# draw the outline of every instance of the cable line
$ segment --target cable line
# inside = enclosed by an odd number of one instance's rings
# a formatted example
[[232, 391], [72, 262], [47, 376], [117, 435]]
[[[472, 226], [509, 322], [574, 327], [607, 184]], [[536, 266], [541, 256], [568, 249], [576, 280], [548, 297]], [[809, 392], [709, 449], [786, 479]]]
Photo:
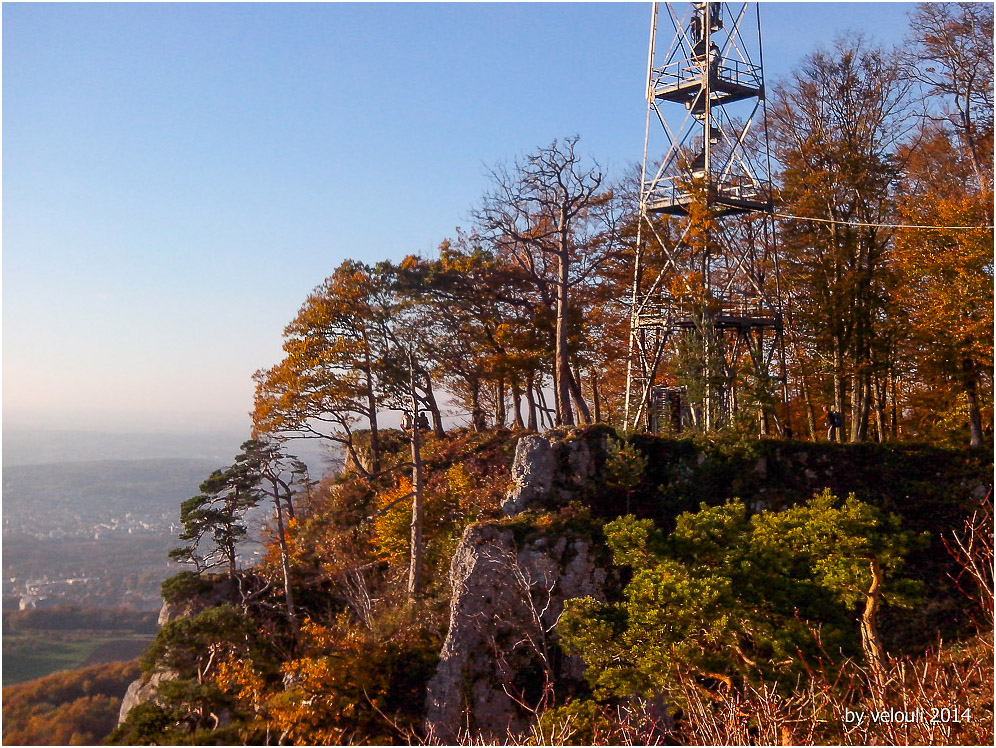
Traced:
[[778, 213], [773, 213], [776, 218], [796, 220], [817, 222], [857, 227], [890, 228], [937, 230], [993, 230], [993, 225], [973, 226], [947, 226], [925, 225], [901, 224], [889, 224], [848, 222], [831, 219], [798, 216]]

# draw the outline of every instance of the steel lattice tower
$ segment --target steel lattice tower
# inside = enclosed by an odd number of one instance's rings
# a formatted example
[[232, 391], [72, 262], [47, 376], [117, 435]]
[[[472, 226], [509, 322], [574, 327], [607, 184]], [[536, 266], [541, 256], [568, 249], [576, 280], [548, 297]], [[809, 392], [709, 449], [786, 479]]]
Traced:
[[[747, 402], [757, 405], [763, 434], [767, 416], [774, 414], [772, 395], [779, 381], [785, 398], [784, 349], [778, 266], [774, 243], [772, 190], [759, 19], [757, 3], [653, 3], [646, 95], [648, 105], [633, 290], [626, 404], [627, 427], [643, 425], [656, 432], [667, 418], [676, 429], [690, 422], [706, 432], [723, 425]], [[671, 46], [660, 56], [656, 47], [658, 24], [674, 27]]]

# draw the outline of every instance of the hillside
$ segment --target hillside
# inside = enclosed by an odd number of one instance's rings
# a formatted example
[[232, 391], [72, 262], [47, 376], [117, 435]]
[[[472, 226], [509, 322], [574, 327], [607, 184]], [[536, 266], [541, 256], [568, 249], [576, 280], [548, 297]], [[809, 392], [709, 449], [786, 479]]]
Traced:
[[3, 686], [3, 745], [96, 745], [113, 729], [122, 697], [128, 684], [140, 670], [135, 662], [116, 662], [53, 675], [20, 685]]
[[[323, 484], [299, 509], [287, 540], [296, 623], [288, 619], [276, 537], [263, 564], [240, 575], [241, 595], [225, 576], [180, 576], [165, 587], [164, 627], [143, 659], [143, 680], [133, 684], [116, 742], [255, 743], [275, 734], [293, 744], [451, 742], [497, 739], [620, 743], [626, 733], [647, 740], [703, 741], [714, 730], [741, 729], [733, 722], [701, 721], [733, 696], [745, 705], [763, 703], [779, 724], [793, 722], [823, 742], [863, 743], [886, 733], [852, 730], [841, 722], [816, 726], [800, 723], [801, 704], [871, 708], [876, 681], [868, 680], [869, 644], [885, 648], [879, 660], [890, 704], [909, 698], [916, 684], [898, 676], [927, 666], [935, 685], [946, 681], [975, 715], [959, 726], [945, 725], [931, 733], [906, 731], [909, 739], [973, 743], [993, 729], [984, 694], [992, 688], [990, 619], [950, 579], [961, 567], [944, 549], [985, 497], [993, 474], [990, 453], [916, 446], [822, 445], [780, 441], [675, 440], [641, 436], [622, 443], [608, 427], [521, 436], [505, 431], [453, 432], [425, 443], [425, 588], [413, 599], [407, 592], [412, 485], [398, 472], [371, 482], [353, 473]], [[869, 581], [867, 559], [877, 559], [887, 594], [881, 598], [871, 641], [858, 624]], [[820, 534], [789, 529], [815, 521], [837, 529], [826, 536], [831, 553], [806, 545]], [[383, 447], [392, 460], [404, 460], [405, 442], [386, 433]], [[209, 715], [227, 709], [233, 721], [221, 726]], [[832, 576], [821, 571], [828, 557], [839, 559]], [[659, 648], [645, 648], [646, 636], [663, 637]], [[933, 651], [938, 639], [963, 643]], [[963, 573], [960, 586], [980, 599]], [[812, 632], [821, 632], [823, 646], [813, 646]]]

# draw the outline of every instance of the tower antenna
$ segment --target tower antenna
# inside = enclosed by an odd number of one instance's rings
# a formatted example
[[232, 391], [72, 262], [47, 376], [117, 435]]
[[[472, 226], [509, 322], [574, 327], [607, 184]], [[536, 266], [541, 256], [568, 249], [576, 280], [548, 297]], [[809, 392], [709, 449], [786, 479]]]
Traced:
[[[756, 408], [759, 434], [767, 434], [771, 417], [783, 433], [790, 433], [780, 282], [773, 222], [773, 203], [758, 3], [691, 2], [653, 4], [648, 62], [646, 131], [630, 316], [630, 349], [627, 369], [626, 426], [656, 432], [694, 427], [706, 433], [731, 423], [739, 415]], [[674, 37], [663, 55], [656, 45], [659, 28], [673, 27]], [[774, 391], [780, 382], [784, 409], [781, 421], [774, 409]]]

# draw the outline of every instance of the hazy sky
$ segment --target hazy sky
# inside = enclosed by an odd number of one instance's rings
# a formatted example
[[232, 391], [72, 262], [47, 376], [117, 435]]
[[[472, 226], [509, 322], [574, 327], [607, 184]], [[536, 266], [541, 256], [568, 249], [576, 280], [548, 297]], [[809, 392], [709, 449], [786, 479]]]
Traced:
[[[248, 428], [253, 371], [279, 361], [282, 330], [314, 287], [347, 257], [370, 261], [432, 251], [461, 224], [487, 185], [486, 169], [570, 134], [614, 178], [642, 157], [649, 3], [465, 4], [3, 4], [3, 420], [6, 427], [172, 430]], [[763, 3], [761, 11], [766, 77], [773, 83], [815, 47], [856, 29], [882, 44], [898, 43], [905, 33], [909, 3]]]

